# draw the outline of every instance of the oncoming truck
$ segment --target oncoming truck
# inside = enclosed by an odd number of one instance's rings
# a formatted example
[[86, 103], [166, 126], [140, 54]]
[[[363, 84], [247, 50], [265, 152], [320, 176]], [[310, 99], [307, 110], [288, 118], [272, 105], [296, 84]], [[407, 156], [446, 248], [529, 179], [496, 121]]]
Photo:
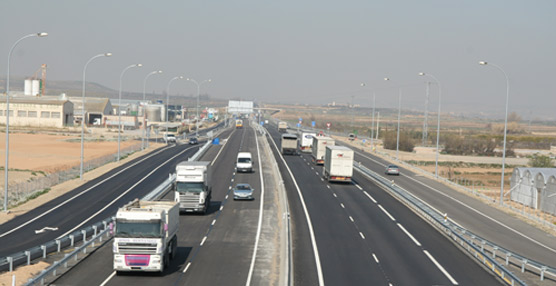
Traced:
[[325, 152], [324, 167], [324, 177], [330, 182], [352, 182], [354, 153], [351, 149], [344, 146], [326, 146]]
[[243, 128], [243, 120], [239, 119], [237, 119], [236, 122], [236, 128], [239, 129], [239, 128]]
[[278, 124], [278, 130], [280, 133], [284, 133], [287, 132], [287, 126], [288, 128], [287, 122], [281, 121]]
[[281, 144], [280, 146], [282, 155], [283, 154], [292, 154], [292, 155], [297, 153], [298, 140], [297, 135], [288, 133], [284, 133], [286, 134], [282, 134], [281, 139]]
[[184, 161], [177, 164], [176, 169], [176, 178], [174, 186], [175, 195], [174, 199], [179, 205], [180, 212], [197, 212], [206, 213], [207, 210], [210, 204], [212, 187], [211, 189], [211, 173], [210, 162], [206, 161]]
[[335, 144], [335, 140], [329, 137], [321, 136], [316, 136], [318, 137], [314, 137], [312, 147], [312, 156], [313, 162], [317, 165], [323, 165], [324, 163], [325, 151], [326, 146], [334, 146]]
[[163, 201], [141, 201], [137, 199], [119, 209], [116, 214], [115, 227], [115, 232], [113, 244], [113, 269], [117, 272], [139, 271], [154, 272], [163, 272], [165, 268], [169, 266], [171, 260], [175, 255], [177, 247], [177, 235], [179, 224], [179, 210], [178, 206], [175, 202]]

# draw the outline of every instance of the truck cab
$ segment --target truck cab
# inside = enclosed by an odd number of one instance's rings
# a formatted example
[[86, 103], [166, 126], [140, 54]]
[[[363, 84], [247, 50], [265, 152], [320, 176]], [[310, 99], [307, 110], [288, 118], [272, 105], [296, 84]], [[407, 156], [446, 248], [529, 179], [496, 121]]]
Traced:
[[253, 170], [252, 161], [252, 157], [250, 152], [239, 152], [237, 158], [236, 162], [236, 166], [237, 172], [247, 172], [251, 173]]
[[179, 208], [180, 212], [197, 212], [206, 213], [210, 204], [212, 189], [210, 183], [211, 172], [210, 167], [210, 162], [206, 161], [185, 161], [179, 163], [176, 167], [176, 181], [174, 187], [175, 197], [174, 195], [174, 200], [179, 203]]

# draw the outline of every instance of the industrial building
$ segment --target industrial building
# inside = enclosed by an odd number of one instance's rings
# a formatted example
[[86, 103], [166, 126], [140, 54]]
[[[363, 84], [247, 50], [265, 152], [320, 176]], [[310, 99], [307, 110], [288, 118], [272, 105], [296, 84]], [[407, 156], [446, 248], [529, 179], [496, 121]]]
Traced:
[[[54, 127], [59, 128], [73, 125], [74, 119], [74, 104], [64, 95], [59, 96], [55, 96], [35, 97], [31, 96], [15, 97], [10, 97], [10, 104], [9, 108], [10, 120], [10, 126]], [[6, 124], [6, 96], [0, 96], [0, 124]]]

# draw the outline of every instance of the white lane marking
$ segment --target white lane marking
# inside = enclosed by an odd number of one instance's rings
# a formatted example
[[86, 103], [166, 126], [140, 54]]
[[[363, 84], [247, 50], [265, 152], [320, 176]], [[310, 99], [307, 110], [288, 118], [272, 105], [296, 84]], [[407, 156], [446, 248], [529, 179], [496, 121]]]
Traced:
[[345, 209], [345, 207], [343, 203], [340, 203], [340, 206]]
[[221, 208], [219, 209], [221, 212], [224, 206], [223, 205], [219, 207]]
[[49, 231], [56, 231], [59, 229], [56, 227], [43, 227], [43, 228], [39, 230], [35, 230], [35, 234], [38, 234], [43, 233], [48, 230]]
[[376, 263], [379, 263], [379, 261], [376, 255], [373, 253], [372, 255]]
[[333, 196], [337, 198], [337, 197], [336, 193], [333, 193]]
[[376, 204], [377, 202], [372, 196], [365, 191], [364, 190], [364, 194], [372, 201]]
[[325, 186], [329, 189], [331, 189], [330, 185]]
[[213, 227], [215, 225], [216, 219], [214, 219], [211, 224]]
[[227, 195], [226, 194], [225, 199], [228, 199], [229, 195]]
[[395, 221], [395, 218], [379, 204], [380, 205], [378, 205], [381, 210], [393, 221]]
[[200, 245], [201, 246], [203, 246], [207, 238], [207, 236], [204, 236], [204, 237], [201, 242]]
[[307, 220], [307, 224], [310, 235], [312, 248], [314, 253], [315, 262], [317, 270], [317, 274], [319, 281], [319, 285], [324, 286], [324, 280], [321, 263], [320, 261], [320, 257], [313, 228], [311, 220], [305, 203], [304, 198], [294, 176], [281, 153], [280, 152], [275, 141], [270, 137], [274, 147], [285, 166], [295, 186], [301, 203]]
[[[246, 286], [250, 286], [253, 273], [255, 265], [259, 242], [261, 234], [264, 210], [264, 197], [265, 191], [263, 173], [262, 166], [262, 162], [259, 166], [259, 171], [261, 187], [259, 214], [257, 231], [255, 241], [253, 253], [250, 267], [248, 277], [246, 282]], [[253, 129], [255, 135], [257, 150], [257, 157], [259, 162], [261, 162], [260, 150], [257, 135], [255, 129]]]
[[[550, 247], [522, 233], [491, 217], [468, 205], [442, 192], [437, 189], [430, 186], [422, 182], [404, 174], [400, 174], [409, 179], [414, 181], [419, 184], [434, 191], [440, 195], [444, 196], [465, 207], [486, 218], [516, 234], [544, 248], [556, 253], [556, 249]], [[383, 167], [387, 166], [361, 153], [357, 152], [356, 153], [370, 160]], [[434, 208], [424, 201], [416, 196], [411, 194], [416, 198], [428, 205], [429, 207]], [[438, 210], [437, 212], [441, 214]]]
[[232, 188], [232, 186], [229, 186], [229, 190], [233, 189]]
[[354, 220], [352, 216], [349, 216], [350, 221], [353, 222], [354, 222]]
[[314, 167], [311, 166], [311, 169], [314, 170]]
[[[160, 153], [169, 147], [166, 147], [136, 162], [121, 170], [109, 177], [101, 181], [87, 189], [61, 203], [60, 204], [30, 220], [11, 230], [1, 234], [0, 238], [5, 236], [31, 223], [48, 214], [69, 202], [93, 189], [111, 179], [117, 176], [128, 169]], [[181, 152], [177, 155], [173, 157], [174, 158], [186, 151], [195, 147], [190, 147]], [[164, 164], [167, 162], [163, 163]]]
[[324, 182], [324, 179], [323, 178], [319, 178], [322, 179], [320, 180]]
[[365, 240], [365, 237], [362, 232], [359, 232], [359, 233], [363, 240], [364, 238]]
[[182, 273], [186, 273], [186, 272], [189, 268], [191, 264], [191, 262], [189, 262], [186, 266], [182, 272]]
[[112, 272], [100, 285], [100, 286], [104, 286], [105, 285], [116, 275], [116, 271]]
[[454, 285], [459, 285], [457, 281], [442, 267], [430, 253], [426, 250], [423, 251], [428, 257], [437, 267], [451, 282]]
[[231, 182], [234, 182], [234, 178], [233, 179], [232, 177]]
[[364, 190], [363, 189], [360, 185], [356, 184], [355, 186], [360, 190]]
[[318, 176], [319, 176], [319, 173], [317, 172], [314, 173]]
[[412, 239], [415, 244], [420, 247], [421, 247], [421, 246], [420, 242], [416, 239], [415, 239], [413, 235], [406, 230], [400, 223], [397, 223], [398, 227], [411, 239]]
[[133, 185], [125, 191], [121, 193], [118, 197], [113, 200], [105, 205], [105, 207], [104, 207], [82, 222], [76, 226], [72, 229], [61, 235], [57, 238], [65, 237], [64, 236], [68, 235], [88, 222], [93, 218], [105, 210], [121, 198], [132, 190], [138, 185], [149, 177], [164, 165], [171, 161], [185, 152], [188, 148], [167, 160], [162, 164], [157, 167], [150, 172], [144, 177], [138, 181]]

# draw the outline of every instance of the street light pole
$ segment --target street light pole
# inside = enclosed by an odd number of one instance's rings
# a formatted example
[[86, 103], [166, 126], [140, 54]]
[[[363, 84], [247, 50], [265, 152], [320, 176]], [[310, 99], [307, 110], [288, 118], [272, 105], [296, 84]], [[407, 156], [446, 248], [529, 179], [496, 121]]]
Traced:
[[[160, 70], [156, 70], [158, 71], [153, 71], [148, 74], [147, 75], [144, 79], [143, 86], [143, 104], [145, 104], [146, 98], [146, 85], [147, 79], [151, 76], [155, 74], [160, 74], [163, 72]], [[146, 131], [146, 120], [143, 120], [143, 128], [142, 145], [141, 145], [143, 150], [145, 148], [144, 143]], [[146, 108], [143, 108], [143, 117], [146, 118]]]
[[441, 85], [438, 79], [433, 75], [429, 74], [424, 74], [426, 73], [420, 71], [419, 76], [424, 76], [426, 75], [431, 77], [437, 82], [439, 89], [438, 107], [437, 116], [437, 127], [436, 150], [435, 177], [438, 178], [438, 169], [439, 149], [439, 143], [440, 123], [441, 102], [441, 96], [442, 94], [441, 89]]
[[138, 67], [142, 67], [142, 64], [138, 63], [140, 64], [133, 64], [128, 66], [121, 72], [119, 84], [119, 90], [118, 111], [118, 145], [117, 160], [119, 163], [120, 159], [120, 152], [121, 132], [121, 102], [122, 86], [122, 82], [123, 76], [126, 71], [131, 68]]
[[83, 70], [82, 87], [82, 109], [81, 132], [81, 144], [80, 167], [80, 180], [83, 180], [84, 155], [84, 125], [86, 112], [85, 109], [85, 86], [86, 84], [85, 79], [86, 73], [86, 69], [89, 63], [93, 60], [100, 57], [109, 57], [113, 55], [110, 53], [105, 53], [103, 54], [99, 54], [92, 57], [87, 61], [85, 65]]
[[506, 80], [506, 94], [505, 117], [504, 130], [503, 145], [503, 149], [502, 170], [501, 179], [500, 200], [500, 205], [503, 205], [504, 180], [504, 179], [506, 151], [507, 125], [508, 114], [509, 94], [509, 80], [508, 76], [504, 70], [499, 66], [485, 61], [480, 61], [479, 64], [482, 65], [489, 65], [494, 67], [501, 71], [504, 75]]
[[49, 35], [45, 31], [40, 33], [35, 33], [24, 36], [17, 40], [12, 46], [9, 52], [8, 57], [7, 69], [6, 88], [6, 115], [5, 113], [6, 119], [6, 139], [5, 162], [5, 181], [4, 188], [5, 192], [4, 205], [4, 211], [7, 212], [8, 204], [7, 205], [8, 199], [8, 181], [9, 159], [9, 117], [10, 113], [9, 106], [9, 98], [10, 72], [10, 68], [11, 56], [13, 51], [18, 44], [23, 40], [27, 38], [36, 36], [39, 37], [45, 37]]
[[396, 160], [399, 160], [399, 146], [400, 128], [401, 109], [402, 91], [401, 86], [399, 89], [399, 96], [398, 115], [398, 119], [397, 130], [397, 134], [396, 153]]
[[211, 82], [211, 79], [204, 80], [200, 83], [199, 83], [195, 80], [191, 78], [188, 78], [185, 80], [193, 82], [197, 87], [197, 97], [196, 116], [196, 137], [198, 137], [198, 132], [199, 126], [198, 121], [199, 123], [199, 102], [200, 90], [200, 86], [204, 83]]
[[169, 109], [168, 111], [169, 105], [169, 101], [170, 85], [173, 81], [178, 79], [182, 79], [185, 77], [181, 76], [177, 76], [173, 78], [169, 81], [169, 82], [167, 86], [167, 91], [166, 108], [166, 137], [167, 135], [168, 131], [169, 113]]

